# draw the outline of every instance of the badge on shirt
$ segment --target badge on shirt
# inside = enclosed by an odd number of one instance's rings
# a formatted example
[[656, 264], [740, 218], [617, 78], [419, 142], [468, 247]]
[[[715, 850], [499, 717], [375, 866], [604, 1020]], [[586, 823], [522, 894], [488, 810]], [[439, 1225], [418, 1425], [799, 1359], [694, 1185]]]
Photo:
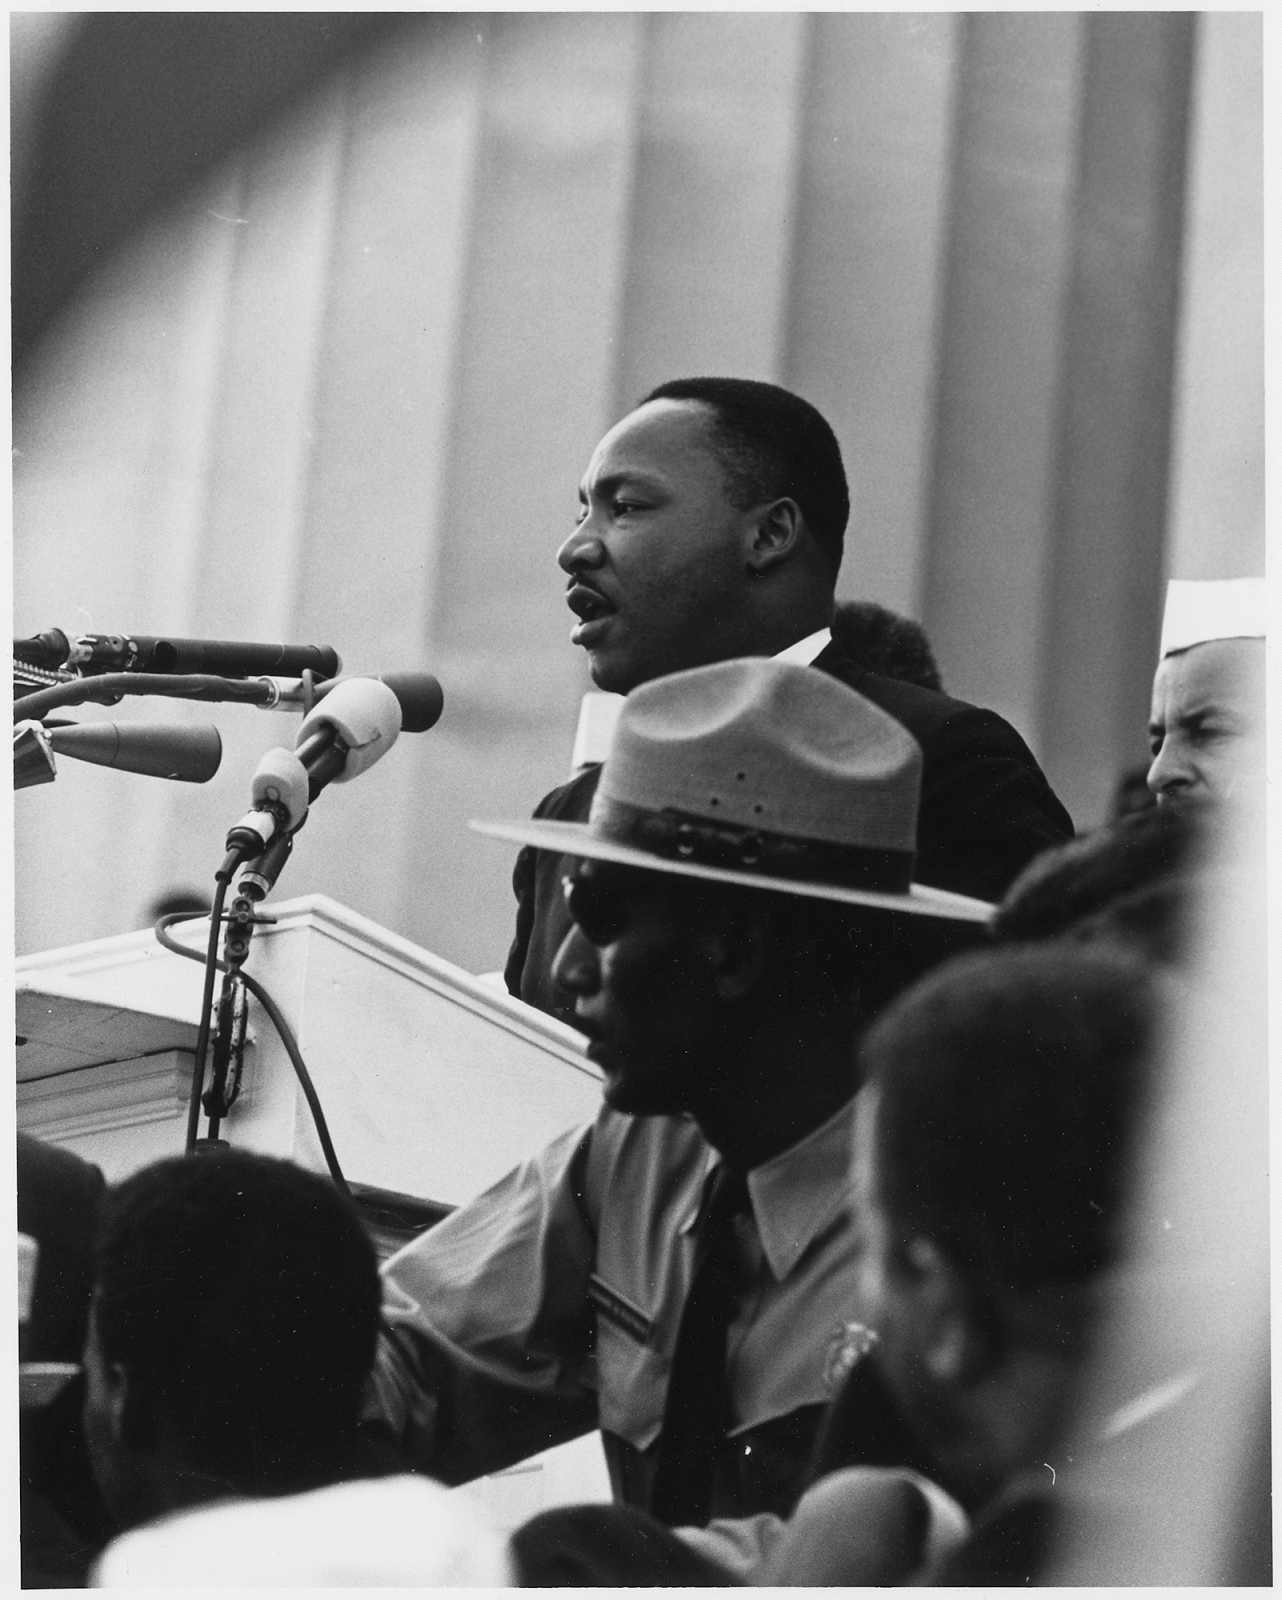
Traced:
[[653, 1321], [637, 1306], [593, 1272], [588, 1277], [588, 1298], [600, 1313], [638, 1343], [644, 1345], [649, 1344], [653, 1331]]
[[828, 1345], [824, 1365], [824, 1382], [831, 1393], [836, 1391], [858, 1363], [878, 1341], [879, 1334], [860, 1322], [846, 1321], [839, 1326]]

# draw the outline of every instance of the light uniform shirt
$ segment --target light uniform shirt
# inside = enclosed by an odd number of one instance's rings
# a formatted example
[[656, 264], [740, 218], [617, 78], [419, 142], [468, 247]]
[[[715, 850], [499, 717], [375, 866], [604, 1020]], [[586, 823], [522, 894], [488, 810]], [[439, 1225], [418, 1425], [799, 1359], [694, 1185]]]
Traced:
[[[604, 1107], [590, 1128], [568, 1133], [390, 1259], [384, 1268], [387, 1335], [380, 1344], [370, 1415], [388, 1424], [419, 1467], [449, 1482], [464, 1481], [599, 1426], [617, 1499], [648, 1506], [675, 1339], [692, 1274], [696, 1227], [718, 1157], [688, 1118], [631, 1118]], [[854, 1318], [855, 1237], [846, 1205], [852, 1115], [848, 1105], [796, 1145], [747, 1174], [751, 1211], [736, 1221], [743, 1291], [728, 1335], [729, 1429], [714, 1480], [713, 1515], [731, 1517], [792, 1508], [822, 1411], [864, 1347], [865, 1331]]]

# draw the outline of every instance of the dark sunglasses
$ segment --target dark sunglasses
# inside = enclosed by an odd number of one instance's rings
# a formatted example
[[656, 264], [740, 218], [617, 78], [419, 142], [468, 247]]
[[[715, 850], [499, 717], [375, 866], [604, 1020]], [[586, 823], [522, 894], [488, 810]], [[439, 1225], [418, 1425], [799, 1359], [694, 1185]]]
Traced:
[[629, 874], [583, 876], [572, 872], [561, 879], [563, 896], [570, 916], [588, 941], [594, 945], [602, 947], [614, 942], [623, 932], [628, 920], [628, 900], [635, 883]]

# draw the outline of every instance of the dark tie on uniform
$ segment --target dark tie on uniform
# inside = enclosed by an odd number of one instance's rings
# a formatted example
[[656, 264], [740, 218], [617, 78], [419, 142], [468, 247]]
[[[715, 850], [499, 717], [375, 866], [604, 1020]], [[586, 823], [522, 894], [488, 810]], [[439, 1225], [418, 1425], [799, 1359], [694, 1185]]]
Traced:
[[727, 1333], [734, 1307], [738, 1273], [734, 1234], [734, 1218], [749, 1205], [745, 1175], [723, 1165], [717, 1172], [696, 1242], [694, 1271], [678, 1331], [667, 1392], [650, 1508], [653, 1515], [671, 1526], [703, 1526], [709, 1519], [715, 1461], [725, 1435], [728, 1416]]

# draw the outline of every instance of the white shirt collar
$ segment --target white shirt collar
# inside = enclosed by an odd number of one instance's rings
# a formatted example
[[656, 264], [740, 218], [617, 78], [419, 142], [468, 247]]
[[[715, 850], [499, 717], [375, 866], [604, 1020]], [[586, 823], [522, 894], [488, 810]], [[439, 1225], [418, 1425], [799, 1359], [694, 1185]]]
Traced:
[[[600, 691], [589, 691], [583, 695], [571, 762], [571, 776], [576, 775], [589, 765], [603, 762], [608, 755], [624, 696]], [[778, 653], [773, 659], [802, 666], [811, 665], [827, 646], [832, 637], [830, 627], [816, 631]]]
[[825, 627], [814, 632], [775, 655], [773, 660], [802, 666], [811, 665], [828, 645], [832, 636], [830, 627]]

